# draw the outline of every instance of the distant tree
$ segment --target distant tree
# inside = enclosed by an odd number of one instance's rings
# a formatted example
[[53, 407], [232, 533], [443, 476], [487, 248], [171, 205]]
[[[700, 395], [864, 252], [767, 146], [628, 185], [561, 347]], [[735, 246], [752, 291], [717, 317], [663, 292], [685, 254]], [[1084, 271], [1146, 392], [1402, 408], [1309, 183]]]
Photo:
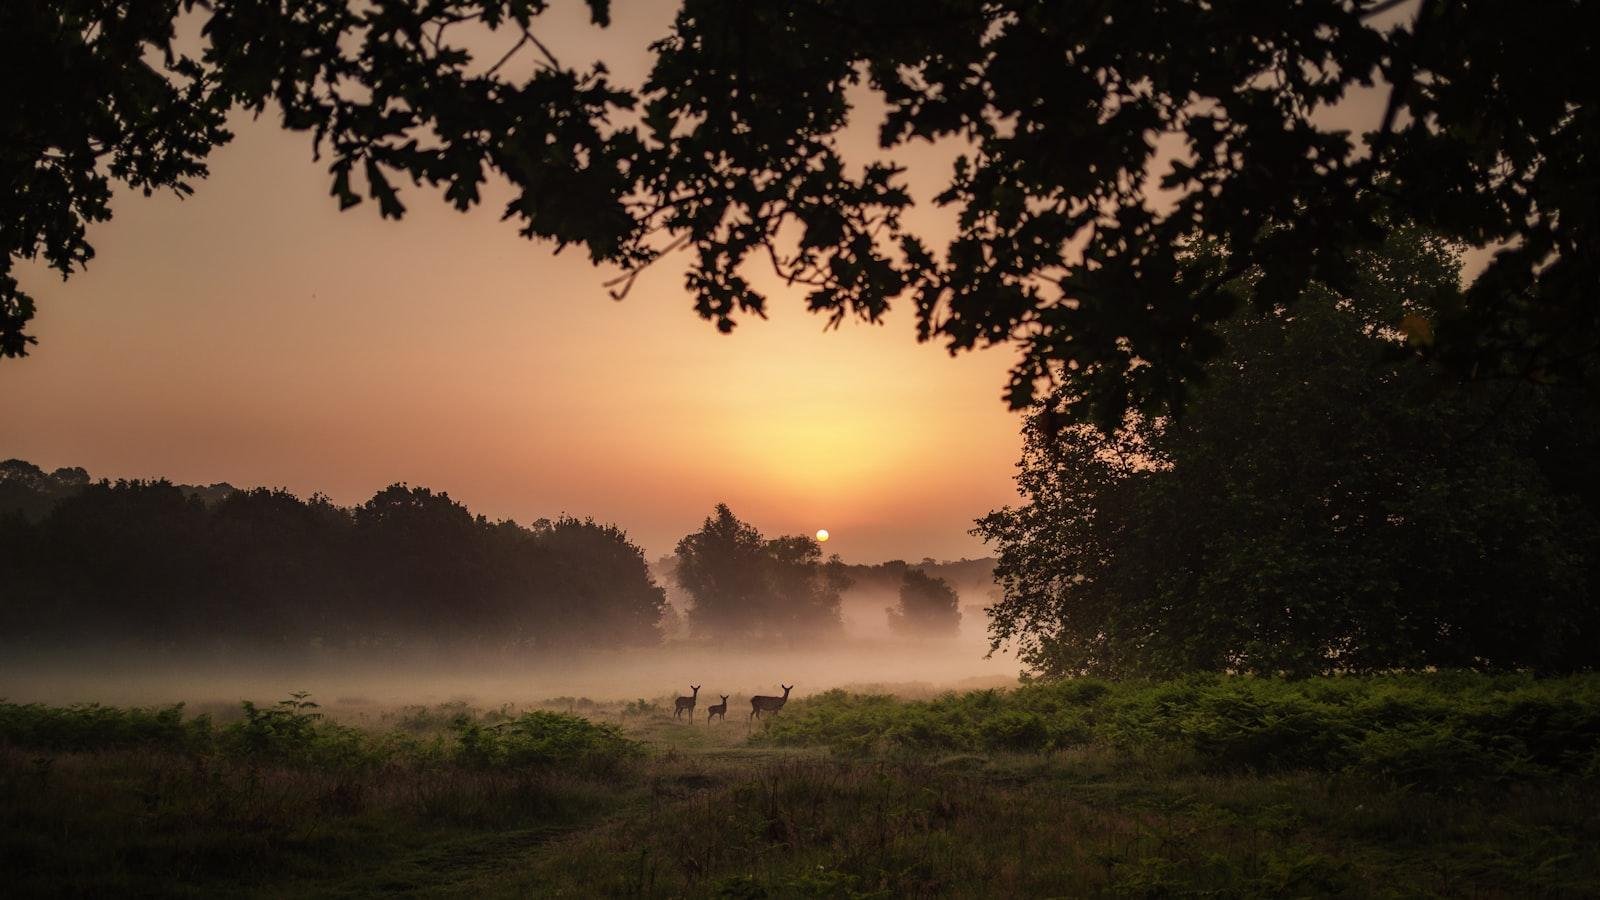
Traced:
[[699, 530], [684, 537], [677, 543], [674, 579], [694, 600], [687, 613], [691, 630], [698, 634], [742, 634], [760, 630], [765, 627], [768, 601], [766, 544], [759, 531], [753, 526], [738, 519], [726, 504], [718, 504]]
[[58, 484], [68, 488], [80, 488], [88, 485], [91, 480], [87, 471], [81, 467], [61, 467], [51, 473], [51, 479]]
[[800, 638], [836, 632], [841, 625], [840, 592], [849, 581], [837, 560], [823, 562], [818, 542], [806, 536], [788, 536], [766, 541], [755, 527], [738, 519], [725, 504], [719, 504], [700, 530], [684, 537], [677, 545], [674, 579], [694, 600], [687, 614], [691, 628], [697, 634], [728, 635], [758, 635]]
[[20, 459], [0, 460], [0, 515], [14, 513], [36, 521], [63, 498], [84, 488], [90, 480], [86, 471], [80, 468], [60, 468], [47, 475], [40, 467]]
[[653, 579], [641, 548], [631, 542], [619, 527], [563, 516], [532, 529], [535, 542], [544, 556], [544, 573], [529, 596], [518, 594], [527, 610], [518, 617], [540, 619], [553, 643], [592, 646], [637, 646], [659, 643], [662, 637], [662, 619], [667, 609], [664, 590]]
[[362, 582], [367, 586], [369, 607], [361, 618], [376, 630], [371, 636], [376, 641], [401, 643], [406, 635], [425, 635], [444, 643], [453, 643], [476, 631], [485, 615], [493, 587], [486, 544], [478, 539], [481, 523], [461, 504], [446, 495], [425, 488], [396, 484], [381, 490], [354, 511], [353, 552]]
[[769, 588], [772, 596], [767, 626], [785, 635], [802, 636], [831, 635], [842, 628], [841, 592], [851, 584], [842, 564], [835, 558], [824, 561], [820, 544], [808, 534], [774, 538], [766, 543]]
[[1029, 422], [1019, 480], [1023, 503], [980, 519], [977, 532], [997, 546], [1003, 597], [995, 606], [991, 633], [997, 645], [1015, 640], [1025, 661], [1046, 674], [1162, 674], [1198, 670], [1307, 673], [1434, 666], [1568, 670], [1600, 664], [1600, 518], [1590, 466], [1572, 463], [1600, 452], [1596, 417], [1577, 396], [1467, 383], [1403, 361], [1398, 335], [1383, 324], [1432, 312], [1428, 304], [1454, 282], [1460, 264], [1448, 245], [1412, 234], [1364, 261], [1361, 290], [1296, 307], [1251, 312], [1226, 324], [1227, 352], [1206, 371], [1206, 383], [1181, 421], [1133, 416], [1110, 435], [1094, 427], [1047, 425], [1048, 409]]
[[[1419, 225], [1494, 255], [1469, 286], [1447, 285], [1410, 346], [1477, 375], [1577, 381], [1600, 341], [1594, 160], [1600, 153], [1600, 80], [1585, 76], [1595, 55], [1592, 1], [1566, 0], [1529, 8], [1512, 0], [1310, 0], [1298, 3], [1042, 3], [1035, 0], [933, 0], [910, 15], [901, 0], [684, 0], [639, 90], [613, 86], [601, 64], [573, 67], [535, 32], [546, 0], [445, 0], [423, 3], [130, 0], [118, 4], [23, 0], [0, 4], [0, 246], [0, 356], [25, 353], [34, 304], [11, 273], [15, 260], [40, 258], [66, 276], [93, 257], [86, 227], [109, 218], [113, 184], [188, 194], [227, 133], [227, 112], [275, 110], [286, 128], [312, 133], [341, 209], [372, 198], [385, 218], [404, 215], [398, 181], [437, 188], [459, 210], [481, 203], [491, 176], [509, 185], [504, 213], [522, 232], [635, 272], [672, 248], [688, 248], [686, 284], [698, 313], [725, 331], [767, 306], [747, 267], [764, 259], [823, 316], [879, 321], [892, 300], [913, 300], [920, 339], [940, 339], [954, 352], [1009, 341], [1022, 349], [1005, 396], [1020, 409], [1055, 382], [1058, 413], [1115, 428], [1126, 410], [1180, 410], [1188, 383], [1221, 349], [1217, 325], [1247, 304], [1259, 312], [1300, 299], [1315, 281], [1346, 294], [1360, 280], [1360, 260], [1395, 226]], [[920, 232], [903, 163], [907, 145], [946, 138], [961, 151], [952, 169], [923, 173], [944, 183], [934, 202], [954, 209], [955, 233]], [[883, 158], [856, 165], [841, 149], [844, 131], [874, 126]], [[1372, 87], [1383, 105], [1354, 137], [1339, 104]], [[1227, 243], [1232, 255], [1218, 271], [1185, 269], [1184, 254], [1207, 240]], [[180, 15], [201, 35], [191, 55], [175, 39]], [[476, 58], [459, 35], [501, 38]], [[610, 24], [610, 2], [586, 0], [594, 23]]]
[[259, 489], [232, 492], [210, 507], [204, 564], [207, 589], [228, 600], [228, 619], [211, 625], [216, 634], [237, 638], [249, 634], [248, 642], [274, 648], [308, 645], [313, 642], [337, 645], [360, 640], [367, 624], [353, 619], [360, 612], [353, 601], [361, 592], [357, 575], [350, 563], [352, 515], [318, 494], [306, 502], [284, 490]]
[[666, 603], [661, 625], [664, 638], [671, 639], [687, 636], [689, 626], [685, 612], [693, 606], [692, 597], [682, 588], [676, 577], [677, 559], [675, 554], [670, 553], [663, 555], [651, 564], [650, 569], [653, 579], [663, 587]]
[[38, 524], [30, 582], [40, 595], [13, 600], [31, 606], [33, 622], [39, 630], [57, 639], [90, 633], [114, 635], [123, 640], [166, 647], [190, 642], [198, 635], [216, 635], [230, 615], [229, 599], [207, 589], [206, 574], [207, 527], [205, 506], [164, 481], [99, 481], [61, 499]]
[[961, 617], [957, 592], [942, 578], [929, 575], [918, 569], [908, 569], [903, 573], [898, 604], [886, 610], [890, 628], [900, 634], [922, 636], [953, 636], [959, 632]]

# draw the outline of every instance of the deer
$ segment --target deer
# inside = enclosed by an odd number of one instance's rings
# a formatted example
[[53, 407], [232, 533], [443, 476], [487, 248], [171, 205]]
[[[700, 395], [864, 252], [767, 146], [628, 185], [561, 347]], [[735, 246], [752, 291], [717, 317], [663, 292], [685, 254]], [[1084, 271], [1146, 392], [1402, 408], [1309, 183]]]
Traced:
[[695, 685], [691, 685], [692, 692], [691, 696], [678, 696], [675, 700], [675, 706], [674, 719], [679, 718], [683, 712], [688, 711], [692, 719], [693, 712], [696, 705], [698, 692], [701, 686]]
[[708, 706], [708, 727], [712, 719], [720, 717], [725, 721], [725, 715], [728, 704], [729, 695], [720, 695], [722, 702], [719, 704]]
[[751, 697], [752, 709], [749, 721], [759, 717], [763, 713], [777, 713], [785, 704], [793, 687], [780, 685], [783, 689], [782, 697], [757, 695]]

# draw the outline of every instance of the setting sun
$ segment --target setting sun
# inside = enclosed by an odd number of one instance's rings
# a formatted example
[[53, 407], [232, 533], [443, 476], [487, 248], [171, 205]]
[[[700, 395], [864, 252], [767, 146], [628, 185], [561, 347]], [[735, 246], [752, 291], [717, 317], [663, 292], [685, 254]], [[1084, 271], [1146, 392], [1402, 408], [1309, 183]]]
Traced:
[[826, 542], [829, 540], [830, 536], [829, 532], [825, 529], [819, 529], [816, 533], [815, 537], [818, 542]]

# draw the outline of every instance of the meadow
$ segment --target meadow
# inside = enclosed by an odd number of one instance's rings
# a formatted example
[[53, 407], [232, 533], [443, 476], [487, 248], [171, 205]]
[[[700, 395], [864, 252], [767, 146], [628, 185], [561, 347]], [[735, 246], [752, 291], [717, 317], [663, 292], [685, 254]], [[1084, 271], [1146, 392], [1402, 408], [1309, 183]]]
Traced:
[[1600, 678], [1440, 673], [1286, 681], [1212, 676], [1161, 682], [1067, 681], [915, 697], [839, 689], [792, 700], [779, 715], [747, 728], [748, 699], [733, 697], [727, 722], [706, 723], [704, 694], [693, 725], [673, 719], [671, 697], [602, 702], [564, 697], [524, 706], [382, 706], [353, 698], [319, 707], [311, 696], [206, 709], [0, 703], [0, 867], [11, 895], [343, 896], [347, 895], [753, 897], [1049, 896], [1597, 896], [1600, 883]]

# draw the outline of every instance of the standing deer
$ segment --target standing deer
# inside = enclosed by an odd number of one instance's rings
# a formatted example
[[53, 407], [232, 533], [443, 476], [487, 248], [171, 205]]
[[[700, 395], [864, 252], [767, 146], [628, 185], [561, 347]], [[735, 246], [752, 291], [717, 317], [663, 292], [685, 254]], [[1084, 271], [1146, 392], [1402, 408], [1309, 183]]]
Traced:
[[722, 701], [720, 704], [708, 706], [708, 726], [713, 718], [721, 717], [725, 722], [725, 715], [727, 708], [729, 695], [720, 695]]
[[680, 696], [676, 697], [674, 719], [679, 718], [683, 712], [688, 711], [692, 720], [692, 715], [696, 705], [698, 692], [701, 686], [691, 684], [692, 696]]
[[782, 697], [757, 695], [751, 697], [752, 709], [750, 721], [764, 713], [776, 713], [784, 706], [793, 687], [780, 685], [783, 689]]

